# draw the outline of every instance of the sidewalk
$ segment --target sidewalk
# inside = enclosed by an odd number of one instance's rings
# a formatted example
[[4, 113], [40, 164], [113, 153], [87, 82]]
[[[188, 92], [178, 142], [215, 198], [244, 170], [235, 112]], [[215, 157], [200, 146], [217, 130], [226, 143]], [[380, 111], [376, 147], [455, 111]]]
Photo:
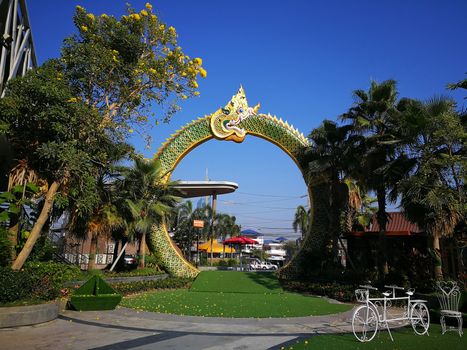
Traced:
[[281, 345], [297, 339], [310, 337], [314, 334], [351, 332], [350, 322], [352, 311], [340, 314], [310, 317], [260, 319], [216, 318], [189, 316], [181, 316], [138, 311], [126, 308], [118, 308], [111, 311], [97, 311], [87, 312], [65, 311], [58, 319], [44, 324], [6, 329], [0, 329], [0, 350], [14, 349], [20, 346], [22, 350], [37, 349], [92, 349], [96, 350], [125, 349], [211, 349], [280, 349]]

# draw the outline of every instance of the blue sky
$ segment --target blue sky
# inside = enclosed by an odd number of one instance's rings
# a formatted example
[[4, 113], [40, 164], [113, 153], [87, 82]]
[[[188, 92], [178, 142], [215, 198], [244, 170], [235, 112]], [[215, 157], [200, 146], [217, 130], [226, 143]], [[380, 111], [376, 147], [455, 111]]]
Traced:
[[[135, 146], [149, 158], [167, 137], [192, 119], [209, 114], [225, 104], [242, 83], [250, 104], [262, 103], [260, 112], [274, 114], [294, 125], [306, 135], [324, 119], [334, 119], [352, 106], [352, 90], [368, 88], [370, 80], [397, 79], [400, 96], [424, 99], [440, 94], [451, 96], [462, 106], [466, 105], [465, 92], [452, 92], [445, 89], [446, 84], [466, 78], [467, 36], [466, 24], [467, 0], [435, 1], [384, 1], [238, 0], [159, 0], [152, 3], [159, 17], [177, 29], [181, 46], [190, 57], [201, 57], [209, 76], [200, 82], [200, 97], [184, 102], [181, 111], [166, 125], [159, 125], [151, 131], [154, 141], [151, 149], [146, 151], [139, 140], [134, 140]], [[306, 187], [296, 166], [281, 150], [265, 141], [250, 136], [240, 145], [231, 142], [211, 141], [195, 149], [182, 161], [173, 174], [173, 179], [203, 180], [207, 168], [211, 180], [235, 181], [240, 185], [237, 193], [220, 197], [218, 209], [236, 216], [243, 229], [252, 228], [271, 236], [292, 236], [291, 224], [295, 206], [307, 203]], [[62, 40], [75, 31], [71, 20], [76, 4], [85, 7], [89, 12], [122, 15], [127, 1], [111, 0], [87, 1], [27, 0], [38, 62], [58, 56]], [[147, 1], [129, 1], [139, 11]]]

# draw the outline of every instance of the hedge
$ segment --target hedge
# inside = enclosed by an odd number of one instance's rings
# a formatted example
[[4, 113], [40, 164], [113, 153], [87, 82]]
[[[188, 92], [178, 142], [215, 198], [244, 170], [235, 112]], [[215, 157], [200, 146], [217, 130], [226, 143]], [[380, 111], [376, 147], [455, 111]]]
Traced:
[[0, 304], [9, 303], [21, 300], [52, 300], [61, 295], [63, 283], [70, 280], [82, 279], [82, 274], [78, 267], [54, 262], [28, 262], [21, 271], [14, 271], [7, 267], [0, 268]]
[[157, 289], [168, 289], [189, 288], [193, 280], [194, 279], [188, 278], [169, 277], [165, 279], [146, 281], [140, 281], [128, 283], [124, 282], [114, 283], [110, 285], [119, 293], [126, 295], [128, 294], [140, 292]]

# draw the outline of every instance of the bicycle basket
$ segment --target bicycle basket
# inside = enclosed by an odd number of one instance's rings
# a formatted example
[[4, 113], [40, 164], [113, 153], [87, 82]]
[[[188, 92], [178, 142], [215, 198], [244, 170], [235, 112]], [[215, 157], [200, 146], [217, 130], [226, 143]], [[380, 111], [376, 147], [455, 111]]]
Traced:
[[366, 302], [368, 298], [369, 294], [369, 291], [366, 289], [356, 289], [355, 292], [356, 298], [358, 302]]

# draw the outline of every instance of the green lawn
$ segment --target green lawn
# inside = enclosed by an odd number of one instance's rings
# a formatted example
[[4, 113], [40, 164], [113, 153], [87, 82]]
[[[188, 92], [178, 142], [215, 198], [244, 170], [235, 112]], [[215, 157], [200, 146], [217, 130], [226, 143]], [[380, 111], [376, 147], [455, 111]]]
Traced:
[[340, 304], [331, 304], [326, 299], [284, 292], [273, 274], [225, 271], [214, 271], [212, 272], [202, 272], [193, 284], [190, 290], [182, 290], [151, 292], [124, 298], [121, 305], [147, 311], [185, 315], [216, 317], [251, 317], [256, 318], [279, 317], [291, 317], [330, 314], [348, 311], [352, 305]]
[[283, 291], [278, 280], [273, 273], [261, 272], [246, 272], [224, 271], [207, 271], [199, 274], [195, 281], [193, 283], [189, 291], [196, 292], [208, 292], [231, 293], [246, 293], [253, 294], [258, 293], [262, 294], [267, 293], [283, 293]]
[[429, 330], [430, 336], [419, 336], [414, 333], [411, 327], [408, 327], [392, 331], [394, 342], [391, 341], [387, 331], [378, 332], [376, 336], [371, 342], [363, 343], [357, 341], [353, 334], [343, 334], [321, 335], [312, 337], [297, 343], [291, 343], [283, 346], [283, 349], [288, 350], [315, 349], [338, 350], [410, 350], [418, 349], [427, 350], [463, 350], [467, 349], [467, 337], [465, 334], [467, 331], [465, 328], [463, 337], [459, 337], [458, 333], [454, 332], [448, 332], [444, 335], [441, 335], [441, 327], [437, 324], [431, 324]]

